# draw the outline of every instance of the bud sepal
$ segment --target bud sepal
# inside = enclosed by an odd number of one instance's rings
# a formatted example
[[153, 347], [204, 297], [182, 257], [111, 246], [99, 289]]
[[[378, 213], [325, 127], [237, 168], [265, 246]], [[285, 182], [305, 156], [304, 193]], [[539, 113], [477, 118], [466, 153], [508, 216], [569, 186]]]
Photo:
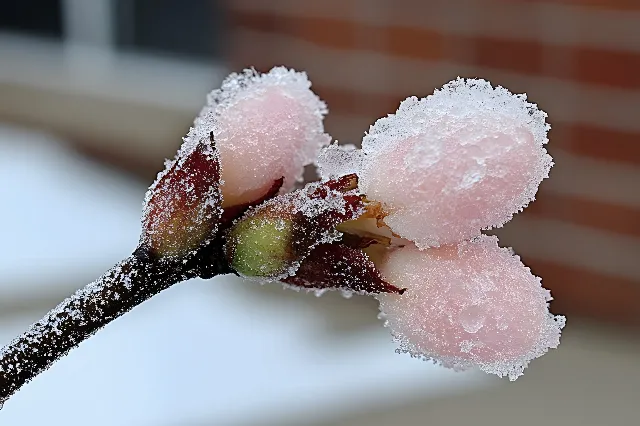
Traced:
[[146, 247], [151, 254], [159, 258], [184, 258], [212, 240], [217, 233], [222, 215], [222, 199], [220, 191], [220, 170], [218, 156], [212, 135], [209, 140], [201, 141], [193, 146], [183, 145], [175, 160], [170, 162], [147, 192], [143, 208], [141, 246]]

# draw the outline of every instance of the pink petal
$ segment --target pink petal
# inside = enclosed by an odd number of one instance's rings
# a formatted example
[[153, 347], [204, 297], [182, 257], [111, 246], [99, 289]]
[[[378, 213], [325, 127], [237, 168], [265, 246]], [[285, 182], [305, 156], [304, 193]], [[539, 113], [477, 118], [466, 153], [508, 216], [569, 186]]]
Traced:
[[383, 294], [376, 296], [380, 303], [381, 314], [400, 345], [401, 350], [417, 357], [436, 360], [446, 366], [461, 369], [477, 366], [486, 372], [515, 379], [520, 376], [531, 360], [558, 346], [565, 317], [550, 314], [548, 308], [549, 292], [541, 286], [540, 279], [532, 274], [509, 250], [498, 246], [496, 237], [483, 236], [475, 241], [421, 251], [411, 245], [391, 252], [380, 269], [391, 284], [408, 289], [403, 295]]
[[323, 118], [326, 113], [326, 106], [310, 89], [310, 83], [305, 74], [277, 66], [266, 74], [259, 74], [251, 70], [246, 70], [241, 74], [233, 74], [227, 78], [220, 89], [211, 93], [209, 97], [209, 105], [203, 109], [188, 137], [194, 137], [203, 132], [213, 131], [221, 161], [223, 185], [222, 190], [225, 207], [248, 202], [260, 197], [269, 189], [275, 180], [284, 177], [283, 191], [291, 190], [302, 175], [304, 166], [311, 163], [316, 157], [321, 147], [329, 143], [330, 137], [323, 131]]
[[444, 86], [442, 90], [424, 99], [410, 98], [404, 101], [396, 113], [377, 121], [363, 140], [364, 161], [360, 175], [361, 188], [369, 198], [382, 202], [390, 214], [385, 221], [396, 233], [415, 242], [421, 248], [431, 247], [458, 242], [479, 235], [481, 229], [501, 226], [533, 199], [542, 180], [547, 177], [552, 162], [544, 147], [548, 126], [545, 122], [546, 114], [527, 102], [523, 95], [513, 95], [502, 87], [494, 88], [486, 81], [458, 79]]

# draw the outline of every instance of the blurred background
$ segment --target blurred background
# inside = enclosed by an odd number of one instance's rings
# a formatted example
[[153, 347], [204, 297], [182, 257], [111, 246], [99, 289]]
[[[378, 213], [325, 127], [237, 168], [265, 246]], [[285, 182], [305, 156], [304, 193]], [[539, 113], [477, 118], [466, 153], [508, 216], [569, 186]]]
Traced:
[[251, 66], [264, 71], [279, 64], [307, 71], [316, 91], [330, 106], [326, 130], [341, 142], [358, 143], [370, 124], [395, 109], [409, 95], [425, 96], [456, 76], [484, 78], [520, 93], [549, 113], [551, 128], [549, 150], [557, 163], [532, 206], [497, 233], [504, 245], [512, 245], [555, 296], [551, 310], [569, 316], [561, 347], [535, 362], [515, 384], [475, 372], [455, 373], [393, 353], [394, 345], [376, 317], [378, 308], [372, 299], [328, 294], [321, 297], [281, 290], [278, 286], [257, 287], [229, 278], [190, 282], [170, 289], [107, 327], [12, 398], [0, 412], [1, 425], [141, 425], [148, 426], [269, 425], [535, 425], [543, 422], [564, 425], [637, 425], [640, 417], [640, 45], [640, 2], [634, 0], [49, 0], [0, 0], [0, 266], [0, 345], [8, 341], [61, 300], [131, 252], [138, 240], [141, 198], [166, 157], [172, 157], [206, 97], [228, 72]]

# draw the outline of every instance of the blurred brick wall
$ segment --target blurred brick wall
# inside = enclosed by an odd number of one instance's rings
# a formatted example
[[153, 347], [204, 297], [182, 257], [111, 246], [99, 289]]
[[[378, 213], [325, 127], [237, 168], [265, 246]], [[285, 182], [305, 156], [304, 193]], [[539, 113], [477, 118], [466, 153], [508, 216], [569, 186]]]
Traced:
[[530, 99], [549, 113], [552, 126], [549, 149], [557, 162], [551, 178], [543, 184], [537, 201], [499, 233], [502, 243], [512, 245], [555, 295], [554, 311], [591, 316], [623, 323], [640, 325], [640, 153], [640, 0], [559, 0], [555, 1], [515, 0], [412, 0], [233, 0], [228, 3], [231, 10], [230, 60], [234, 69], [252, 66], [262, 70], [281, 64], [307, 71], [318, 94], [329, 103], [328, 130], [340, 141], [357, 143], [374, 120], [396, 110], [399, 101], [410, 95], [424, 96], [456, 76], [484, 78], [518, 92], [527, 92]]

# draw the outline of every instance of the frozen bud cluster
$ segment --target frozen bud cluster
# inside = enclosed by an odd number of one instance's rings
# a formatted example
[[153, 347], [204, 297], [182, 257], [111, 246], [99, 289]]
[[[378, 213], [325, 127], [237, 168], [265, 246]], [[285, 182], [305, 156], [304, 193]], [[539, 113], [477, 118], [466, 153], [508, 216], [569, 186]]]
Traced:
[[531, 360], [558, 346], [561, 331], [565, 321], [564, 317], [551, 315], [547, 309], [551, 294], [541, 286], [540, 279], [532, 274], [510, 250], [498, 246], [496, 237], [484, 236], [474, 240], [435, 249], [421, 250], [409, 245], [391, 252], [380, 267], [383, 274], [391, 284], [407, 288], [402, 296], [394, 294], [380, 294], [376, 296], [380, 302], [381, 316], [400, 344], [400, 350], [417, 357], [435, 360], [446, 366], [459, 369], [476, 366], [486, 372], [508, 377], [513, 380], [520, 376]]
[[[407, 98], [394, 114], [378, 120], [364, 137], [361, 150], [352, 145], [328, 145], [330, 137], [322, 131], [326, 106], [311, 90], [305, 74], [278, 67], [263, 75], [251, 69], [228, 77], [220, 89], [212, 92], [174, 160], [169, 162], [146, 196], [143, 241], [159, 257], [181, 257], [218, 243], [227, 265], [241, 276], [262, 282], [279, 281], [293, 287], [322, 291], [332, 289], [377, 295], [385, 323], [400, 344], [400, 351], [458, 369], [476, 366], [487, 372], [516, 379], [532, 360], [558, 345], [565, 318], [549, 314], [550, 294], [510, 250], [498, 247], [497, 237], [480, 236], [483, 229], [501, 226], [533, 199], [542, 180], [547, 177], [553, 161], [544, 148], [547, 138], [546, 114], [525, 98], [479, 79], [456, 79], [426, 98]], [[305, 166], [316, 160], [322, 180], [293, 191]]]
[[264, 75], [252, 70], [246, 70], [238, 74], [231, 74], [223, 83], [220, 89], [215, 90], [209, 94], [207, 104], [196, 119], [193, 127], [185, 139], [186, 143], [199, 140], [210, 132], [214, 135], [221, 160], [223, 205], [226, 207], [250, 202], [259, 198], [267, 192], [275, 180], [284, 177], [283, 191], [291, 190], [296, 182], [301, 179], [304, 166], [313, 162], [322, 146], [329, 143], [330, 137], [323, 131], [323, 118], [327, 111], [326, 106], [310, 89], [311, 84], [305, 74], [277, 66]]
[[360, 189], [371, 199], [381, 202], [388, 215], [384, 222], [397, 234], [413, 241], [421, 248], [453, 243], [479, 235], [481, 230], [501, 226], [533, 199], [542, 180], [547, 176], [553, 161], [544, 148], [549, 127], [545, 121], [546, 113], [537, 109], [536, 105], [526, 101], [526, 95], [515, 95], [502, 87], [494, 87], [485, 80], [458, 78], [426, 98], [411, 97], [402, 102], [396, 113], [380, 119], [372, 126], [362, 141], [363, 158], [353, 160], [360, 163]]

